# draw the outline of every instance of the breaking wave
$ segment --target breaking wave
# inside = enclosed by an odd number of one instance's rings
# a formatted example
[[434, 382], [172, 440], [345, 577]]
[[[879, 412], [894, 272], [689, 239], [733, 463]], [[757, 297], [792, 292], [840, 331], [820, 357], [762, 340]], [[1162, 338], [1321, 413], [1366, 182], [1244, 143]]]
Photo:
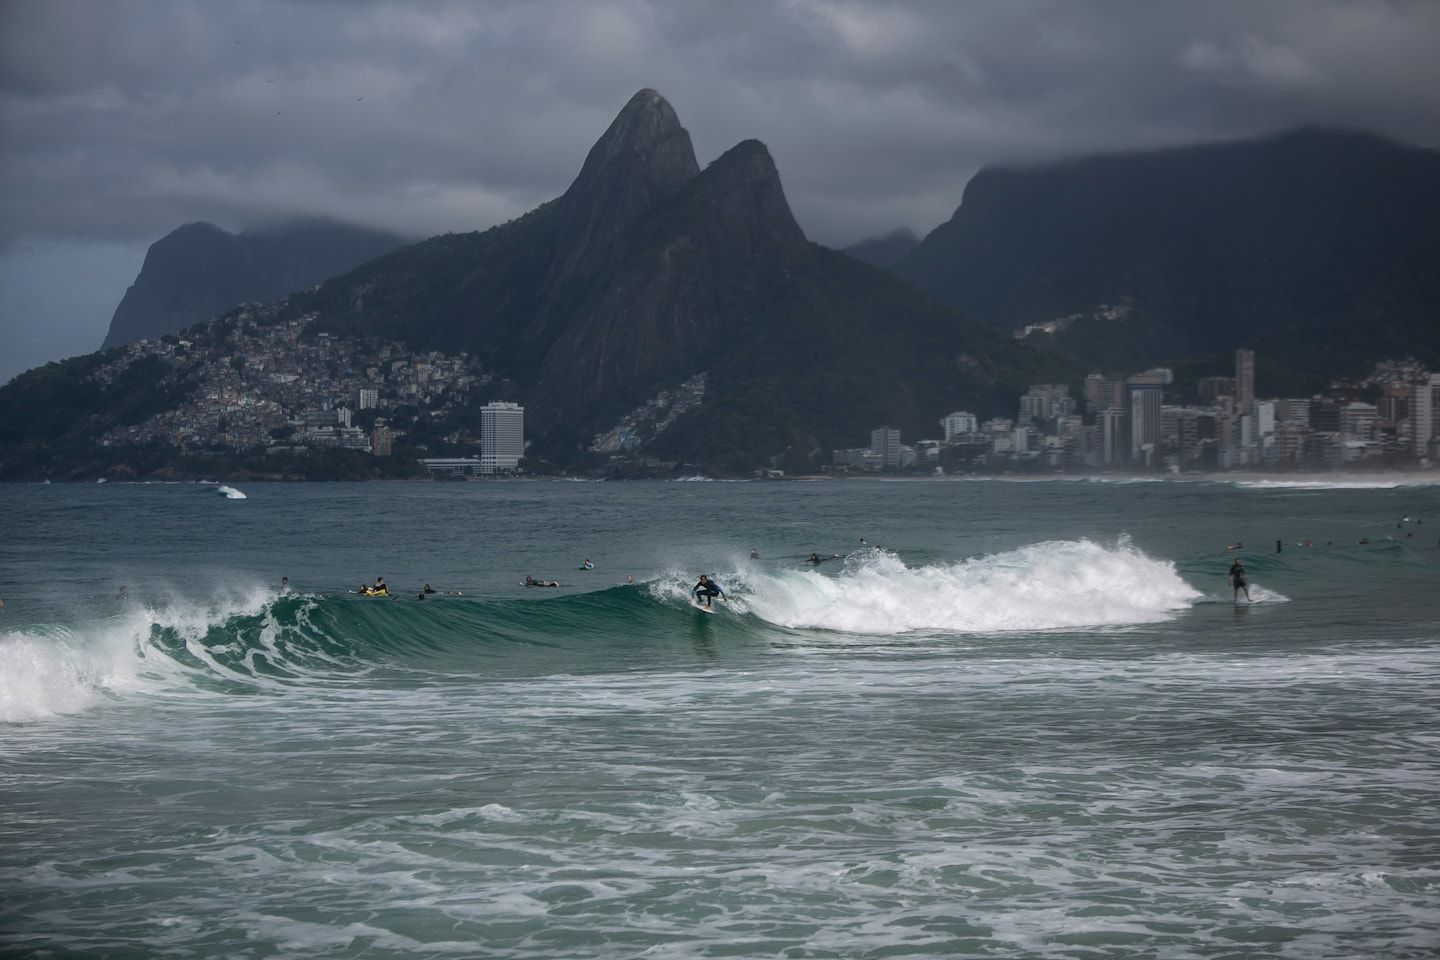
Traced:
[[[909, 567], [893, 554], [874, 548], [849, 557], [834, 577], [816, 569], [765, 573], [739, 570], [733, 576], [731, 609], [786, 628], [819, 629], [866, 635], [890, 635], [914, 632], [984, 633], [1101, 627], [1160, 622], [1193, 605], [1202, 596], [1179, 576], [1171, 562], [1153, 559], [1123, 540], [1111, 548], [1084, 540], [1046, 542], [957, 563]], [[673, 597], [689, 587], [672, 580], [656, 586], [658, 595]]]
[[[77, 626], [35, 625], [0, 633], [0, 722], [27, 722], [81, 711], [137, 693], [156, 698], [220, 695], [284, 695], [319, 684], [352, 683], [378, 669], [406, 671], [440, 666], [446, 673], [573, 670], [579, 656], [607, 665], [614, 650], [636, 642], [667, 645], [696, 626], [688, 603], [691, 575], [673, 571], [645, 582], [544, 598], [448, 598], [421, 604], [406, 600], [374, 601], [353, 597], [278, 594], [268, 589], [202, 602], [134, 603]], [[824, 570], [768, 566], [739, 561], [720, 578], [731, 599], [704, 627], [725, 630], [736, 643], [766, 644], [775, 638], [775, 628], [840, 632], [860, 635], [969, 634], [1109, 627], [1165, 621], [1196, 603], [1202, 596], [1180, 577], [1172, 563], [1150, 557], [1124, 541], [1109, 547], [1084, 540], [1047, 542], [954, 563], [910, 567], [892, 553], [869, 548]]]
[[[215, 600], [206, 604], [169, 603], [159, 607], [130, 603], [122, 613], [77, 627], [42, 625], [10, 630], [0, 635], [0, 722], [22, 722], [82, 711], [107, 698], [137, 691], [159, 691], [177, 674], [200, 665], [219, 667], [218, 659], [229, 644], [244, 637], [248, 620], [253, 622], [257, 650], [261, 649], [274, 631], [273, 595], [257, 591], [244, 595]], [[224, 637], [216, 636], [216, 629], [230, 628], [235, 632]]]

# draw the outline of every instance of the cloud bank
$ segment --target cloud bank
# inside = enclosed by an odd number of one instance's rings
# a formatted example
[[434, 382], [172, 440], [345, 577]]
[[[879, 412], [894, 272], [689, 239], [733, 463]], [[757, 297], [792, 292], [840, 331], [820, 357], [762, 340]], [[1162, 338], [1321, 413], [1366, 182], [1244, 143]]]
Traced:
[[708, 3], [691, 0], [542, 0], [536, 3], [141, 0], [121, 4], [95, 0], [0, 1], [0, 259], [27, 243], [146, 244], [184, 222], [203, 219], [234, 229], [298, 215], [326, 216], [418, 235], [488, 227], [562, 193], [596, 138], [635, 89], [655, 86], [675, 105], [704, 163], [747, 136], [764, 140], [775, 155], [796, 217], [812, 239], [839, 246], [905, 225], [923, 234], [951, 215], [971, 175], [985, 163], [1040, 161], [1087, 152], [1153, 147], [1265, 133], [1309, 123], [1357, 128], [1440, 148], [1440, 3], [1370, 0], [1273, 0], [1187, 4], [1049, 0], [877, 3], [825, 0]]

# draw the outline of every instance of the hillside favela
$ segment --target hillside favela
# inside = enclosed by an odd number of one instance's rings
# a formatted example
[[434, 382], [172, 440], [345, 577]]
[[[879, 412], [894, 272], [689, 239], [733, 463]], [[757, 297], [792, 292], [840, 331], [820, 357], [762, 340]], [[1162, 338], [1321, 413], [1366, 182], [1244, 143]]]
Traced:
[[1440, 6], [1438, 0], [744, 0], [32, 0], [0, 3], [0, 958], [10, 960], [1436, 960], [1440, 937]]

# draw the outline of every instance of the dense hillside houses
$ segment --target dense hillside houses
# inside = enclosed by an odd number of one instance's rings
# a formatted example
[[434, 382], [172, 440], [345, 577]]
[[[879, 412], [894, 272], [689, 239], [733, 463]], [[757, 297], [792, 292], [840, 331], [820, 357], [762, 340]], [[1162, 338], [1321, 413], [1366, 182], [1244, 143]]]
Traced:
[[306, 335], [314, 314], [276, 323], [283, 303], [244, 306], [233, 316], [179, 335], [133, 343], [115, 352], [94, 374], [101, 384], [113, 382], [138, 361], [160, 362], [168, 377], [193, 383], [187, 400], [136, 424], [115, 426], [98, 440], [102, 447], [162, 444], [182, 449], [276, 449], [338, 447], [386, 456], [395, 438], [405, 436], [386, 416], [399, 408], [411, 408], [411, 414], [440, 420], [467, 403], [471, 389], [491, 380], [466, 353], [411, 353], [397, 343], [340, 337], [324, 332]]

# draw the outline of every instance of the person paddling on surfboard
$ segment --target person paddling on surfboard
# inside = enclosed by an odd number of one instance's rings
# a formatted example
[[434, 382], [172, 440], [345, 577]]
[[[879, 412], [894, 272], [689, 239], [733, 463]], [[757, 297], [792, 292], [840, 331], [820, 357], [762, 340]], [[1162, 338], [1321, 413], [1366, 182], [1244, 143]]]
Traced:
[[1239, 592], [1244, 591], [1248, 602], [1253, 602], [1248, 591], [1248, 582], [1241, 562], [1238, 557], [1230, 567], [1228, 576], [1233, 588], [1233, 599], [1238, 600]]
[[725, 598], [724, 592], [717, 583], [712, 580], [706, 575], [700, 575], [699, 579], [692, 591], [698, 605], [703, 598], [704, 606], [708, 609], [713, 608], [713, 598], [718, 597]]

